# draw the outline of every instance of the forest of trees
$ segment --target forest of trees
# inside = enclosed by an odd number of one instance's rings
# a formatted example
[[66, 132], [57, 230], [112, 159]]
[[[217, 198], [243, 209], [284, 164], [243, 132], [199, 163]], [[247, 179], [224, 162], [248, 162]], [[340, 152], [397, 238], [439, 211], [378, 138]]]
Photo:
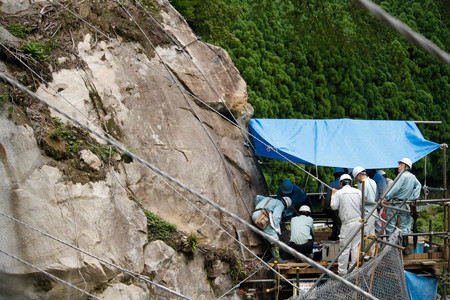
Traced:
[[[249, 99], [255, 110], [254, 118], [300, 118], [323, 119], [342, 118], [392, 120], [442, 121], [442, 125], [418, 125], [426, 139], [439, 143], [450, 142], [450, 87], [449, 83], [450, 67], [436, 60], [376, 19], [347, 0], [301, 0], [171, 0], [172, 4], [180, 11], [196, 32], [203, 40], [220, 46], [228, 51], [247, 84]], [[378, 4], [387, 11], [398, 18], [448, 52], [450, 48], [450, 9], [445, 0], [376, 0]], [[265, 159], [264, 173], [271, 193], [275, 192], [278, 185], [287, 178], [311, 192], [318, 191], [319, 185], [290, 163]], [[437, 150], [429, 156], [427, 167], [427, 182], [429, 186], [442, 187], [442, 151]], [[334, 180], [331, 168], [317, 167], [319, 179], [328, 182]], [[413, 171], [422, 183], [424, 178], [424, 158], [414, 165]], [[393, 177], [395, 170], [385, 170]], [[316, 175], [316, 168], [312, 167], [312, 172]]]

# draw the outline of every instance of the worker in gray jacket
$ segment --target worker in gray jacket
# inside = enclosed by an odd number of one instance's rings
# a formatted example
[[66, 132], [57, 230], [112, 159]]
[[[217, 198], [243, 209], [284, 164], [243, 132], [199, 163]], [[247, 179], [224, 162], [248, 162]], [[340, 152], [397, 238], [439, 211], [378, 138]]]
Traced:
[[[388, 193], [385, 198], [392, 206], [399, 207], [401, 202], [405, 199], [410, 200], [415, 200], [419, 198], [422, 186], [415, 176], [408, 171], [412, 168], [412, 163], [410, 159], [404, 158], [398, 162], [399, 163], [398, 172], [405, 171]], [[412, 218], [411, 214], [406, 212], [396, 212], [400, 220], [399, 225], [403, 234], [407, 234], [411, 232]], [[388, 233], [393, 232], [396, 221], [395, 217], [389, 224], [386, 229]], [[393, 209], [387, 209], [388, 219], [393, 215]], [[407, 237], [404, 237], [403, 242], [403, 246], [407, 246], [408, 242]]]
[[[275, 239], [279, 241], [279, 234], [281, 234], [280, 225], [282, 214], [285, 209], [291, 206], [292, 202], [289, 197], [284, 197], [280, 200], [265, 196], [257, 195], [255, 199], [255, 210], [252, 216], [252, 220], [255, 221], [264, 206], [269, 211], [270, 215], [270, 223], [263, 231]], [[277, 260], [281, 261], [279, 253], [279, 247], [272, 247], [273, 258]]]
[[[377, 198], [377, 185], [374, 180], [367, 175], [366, 170], [362, 167], [358, 166], [353, 169], [352, 174], [354, 178], [357, 182], [358, 189], [362, 192], [362, 182], [365, 181], [365, 190], [364, 194], [365, 204], [365, 215], [367, 216], [371, 210], [375, 207]], [[381, 230], [381, 223], [379, 219], [379, 216], [376, 210], [368, 220], [364, 230], [366, 235], [373, 235]]]
[[333, 189], [331, 200], [331, 208], [335, 210], [339, 210], [339, 214], [342, 224], [339, 239], [341, 248], [350, 241], [351, 241], [338, 258], [338, 271], [340, 276], [347, 275], [348, 269], [349, 256], [351, 252], [351, 255], [352, 266], [357, 261], [358, 253], [358, 249], [361, 239], [361, 234], [356, 234], [354, 238], [350, 240], [351, 236], [358, 227], [361, 216], [362, 194], [358, 189], [351, 187], [352, 178], [347, 174], [343, 174], [340, 178], [340, 184], [342, 188], [339, 190]]

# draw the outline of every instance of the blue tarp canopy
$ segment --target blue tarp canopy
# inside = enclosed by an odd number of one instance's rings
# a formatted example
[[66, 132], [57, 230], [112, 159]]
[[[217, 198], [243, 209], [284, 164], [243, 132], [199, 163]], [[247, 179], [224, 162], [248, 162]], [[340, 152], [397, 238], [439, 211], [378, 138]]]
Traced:
[[356, 120], [347, 119], [314, 120], [310, 119], [252, 119], [249, 125], [256, 149], [256, 155], [281, 160], [288, 160], [296, 163], [334, 167], [353, 168], [358, 165], [368, 169], [397, 168], [399, 160], [405, 157], [410, 159], [414, 163], [431, 152], [437, 149], [440, 145], [425, 139], [416, 125], [413, 121]]

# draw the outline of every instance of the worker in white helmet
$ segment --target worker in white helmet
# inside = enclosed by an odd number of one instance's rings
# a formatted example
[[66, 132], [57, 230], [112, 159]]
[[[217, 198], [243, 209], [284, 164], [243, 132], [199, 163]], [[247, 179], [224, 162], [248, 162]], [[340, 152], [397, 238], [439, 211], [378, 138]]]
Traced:
[[[412, 163], [410, 159], [404, 158], [398, 162], [399, 166], [398, 171], [406, 170], [405, 171], [386, 196], [385, 199], [393, 206], [399, 207], [401, 202], [405, 199], [410, 200], [415, 200], [419, 198], [422, 186], [415, 176], [409, 171], [412, 167]], [[401, 212], [396, 212], [400, 219], [399, 226], [403, 234], [407, 234], [411, 232], [412, 218], [411, 213]], [[389, 223], [386, 229], [389, 234], [394, 230], [394, 224], [396, 224], [396, 218]], [[393, 209], [387, 209], [388, 219], [393, 215]], [[408, 239], [404, 237], [402, 246], [407, 247], [408, 243]], [[405, 253], [409, 253], [408, 249]], [[397, 201], [397, 204], [393, 203]]]
[[[342, 188], [339, 190], [333, 188], [330, 207], [335, 210], [339, 210], [339, 216], [342, 223], [339, 239], [342, 248], [349, 241], [351, 236], [358, 227], [361, 216], [362, 196], [361, 191], [351, 186], [352, 178], [347, 174], [343, 174], [340, 178], [340, 184]], [[346, 275], [347, 273], [349, 258], [350, 252], [351, 254], [352, 265], [357, 262], [358, 249], [361, 239], [361, 235], [357, 233], [338, 259], [338, 271], [341, 276]]]
[[293, 248], [299, 252], [305, 255], [309, 255], [312, 253], [314, 241], [314, 234], [313, 219], [310, 217], [311, 213], [309, 206], [304, 205], [299, 208], [299, 216], [294, 217], [291, 219], [290, 228], [291, 232], [289, 246]]
[[[377, 199], [377, 185], [374, 180], [367, 175], [366, 170], [362, 167], [358, 166], [353, 169], [352, 174], [355, 180], [357, 181], [358, 188], [362, 193], [362, 182], [365, 181], [365, 190], [364, 194], [365, 204], [365, 217], [375, 207]], [[367, 223], [365, 227], [365, 235], [373, 235], [381, 230], [381, 223], [379, 220], [378, 212], [376, 210], [371, 217], [367, 219]]]

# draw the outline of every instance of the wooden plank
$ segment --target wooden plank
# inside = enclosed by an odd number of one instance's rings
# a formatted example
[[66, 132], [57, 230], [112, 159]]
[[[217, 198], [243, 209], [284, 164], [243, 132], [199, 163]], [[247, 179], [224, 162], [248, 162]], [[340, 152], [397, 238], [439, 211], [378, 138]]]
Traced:
[[432, 260], [428, 260], [430, 261], [421, 261], [420, 263], [425, 266], [431, 266], [437, 264], [437, 262]]
[[[280, 264], [274, 269], [278, 269], [281, 274], [284, 275], [295, 275], [297, 271], [296, 268], [300, 268], [300, 274], [321, 274], [322, 272], [316, 268], [312, 267], [307, 263], [292, 262], [288, 262], [286, 263]], [[335, 263], [333, 267], [332, 266], [331, 271], [336, 272], [337, 270], [337, 263]], [[324, 267], [328, 267], [329, 263], [325, 264], [323, 264]], [[274, 267], [273, 263], [270, 264], [270, 266]]]
[[441, 252], [432, 252], [431, 254], [431, 258], [430, 258], [428, 253], [422, 253], [406, 255], [402, 258], [405, 260], [409, 260], [426, 259], [436, 259], [443, 258], [443, 253]]
[[405, 270], [420, 270], [429, 269], [434, 270], [442, 268], [446, 268], [447, 264], [447, 262], [436, 262], [436, 264], [430, 266], [426, 266], [421, 264], [416, 264], [405, 266]]

